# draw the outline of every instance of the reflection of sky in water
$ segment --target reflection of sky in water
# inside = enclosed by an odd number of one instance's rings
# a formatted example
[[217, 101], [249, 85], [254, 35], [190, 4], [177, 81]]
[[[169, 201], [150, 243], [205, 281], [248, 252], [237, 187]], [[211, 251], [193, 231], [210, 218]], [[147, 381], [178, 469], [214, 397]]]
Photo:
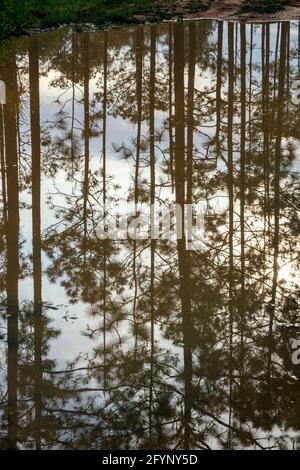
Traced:
[[[54, 284], [48, 282], [47, 275], [43, 275], [43, 300], [64, 307], [48, 312], [54, 323], [61, 331], [61, 335], [51, 343], [50, 355], [58, 360], [59, 367], [63, 366], [64, 361], [72, 359], [78, 352], [78, 344], [81, 351], [88, 351], [91, 342], [81, 334], [90, 320], [87, 315], [90, 306], [78, 301], [75, 305], [69, 304], [63, 288], [58, 281]], [[107, 130], [107, 172], [121, 188], [114, 191], [123, 199], [133, 182], [133, 167], [132, 160], [126, 161], [113, 149], [113, 144], [119, 145], [123, 143], [130, 146], [136, 137], [136, 126], [128, 120], [110, 115], [112, 110], [108, 107]], [[72, 109], [72, 89], [69, 81], [69, 90], [57, 88], [58, 79], [64, 76], [58, 72], [50, 69], [40, 77], [41, 128], [54, 121], [60, 108], [64, 103], [64, 111], [70, 118]], [[72, 181], [66, 181], [66, 176], [63, 170], [59, 170], [53, 179], [42, 174], [41, 204], [42, 208], [42, 231], [56, 222], [55, 212], [49, 208], [47, 201], [48, 195], [57, 191], [57, 188], [63, 188], [64, 193], [71, 193], [73, 186]], [[195, 72], [195, 89], [205, 94], [210, 93], [211, 84], [216, 83], [216, 76], [209, 66], [204, 70], [196, 63]], [[253, 26], [252, 74], [252, 83], [262, 80], [257, 66], [261, 61], [261, 26]], [[21, 212], [21, 230], [24, 241], [23, 251], [28, 257], [31, 252], [31, 211], [24, 208]], [[102, 165], [101, 156], [102, 135], [90, 139], [90, 169], [98, 172]], [[212, 113], [210, 121], [206, 122], [202, 132], [194, 135], [194, 146], [199, 149], [207, 143], [208, 139], [213, 137], [216, 115]], [[101, 64], [89, 81], [90, 103], [103, 87], [103, 72]], [[221, 190], [214, 197], [214, 206], [219, 213], [229, 207], [227, 193]], [[20, 282], [21, 299], [26, 300], [31, 297], [33, 288], [32, 277], [27, 277]], [[282, 138], [282, 152], [292, 142], [297, 158], [294, 164], [295, 171], [299, 171], [300, 154], [299, 141]], [[162, 42], [157, 45], [157, 64], [162, 65], [167, 53], [167, 38], [161, 35]], [[270, 24], [270, 61], [274, 59], [277, 28], [276, 24]], [[168, 112], [155, 110], [155, 130], [161, 129], [164, 120], [168, 118]], [[80, 128], [79, 135], [83, 128], [83, 102], [75, 104], [75, 117]], [[117, 75], [111, 76], [108, 65], [108, 81], [107, 85], [108, 95], [112, 92], [110, 85], [115, 86], [118, 79]], [[228, 57], [227, 44], [227, 23], [224, 23], [223, 50], [224, 57]], [[132, 58], [123, 64], [128, 74], [135, 71], [135, 63]], [[246, 63], [249, 64], [250, 25], [246, 27], [247, 49]], [[291, 23], [290, 41], [297, 40], [297, 28]], [[56, 194], [53, 200], [54, 204], [64, 205], [64, 197]], [[77, 84], [75, 96], [79, 101], [83, 91], [83, 85]], [[217, 40], [216, 28], [210, 35], [208, 42], [214, 45]], [[141, 132], [143, 137], [148, 135], [149, 126], [144, 120]], [[23, 193], [20, 200], [30, 205], [31, 195]], [[44, 272], [50, 262], [44, 252], [42, 258]], [[221, 91], [222, 98], [226, 100], [227, 85], [226, 79]], [[168, 142], [165, 138], [160, 144], [161, 150], [168, 149]], [[157, 168], [156, 178], [164, 180], [165, 175]], [[144, 58], [144, 67], [149, 71], [149, 56]], [[149, 176], [149, 168], [141, 171], [141, 178]], [[164, 197], [172, 199], [170, 191], [162, 190]], [[55, 129], [51, 131], [52, 138], [60, 135], [59, 130]], [[290, 59], [290, 68], [297, 62], [297, 57]], [[157, 152], [156, 156], [158, 165], [161, 161], [161, 153]], [[225, 168], [224, 163], [220, 160], [219, 165], [221, 172]], [[128, 54], [129, 48], [125, 46], [122, 53]], [[287, 272], [287, 268], [282, 267], [281, 275]], [[240, 39], [239, 33], [236, 41], [239, 47]], [[186, 69], [185, 77], [186, 87], [188, 78]], [[235, 158], [239, 159], [239, 153], [235, 151]], [[144, 261], [149, 263], [149, 253]], [[80, 170], [75, 177], [80, 179]], [[247, 69], [247, 80], [249, 80], [249, 69]], [[56, 103], [59, 96], [61, 103]], [[97, 107], [101, 110], [101, 102]], [[24, 130], [29, 125], [25, 123]], [[82, 147], [79, 152], [85, 152]], [[236, 211], [240, 210], [237, 204]], [[166, 45], [162, 44], [165, 39]], [[54, 154], [51, 158], [56, 159]]]

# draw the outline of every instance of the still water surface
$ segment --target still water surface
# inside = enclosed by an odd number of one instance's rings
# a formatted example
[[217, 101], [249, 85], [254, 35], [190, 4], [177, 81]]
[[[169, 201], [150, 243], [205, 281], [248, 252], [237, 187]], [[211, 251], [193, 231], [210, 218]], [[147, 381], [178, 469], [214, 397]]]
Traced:
[[[298, 448], [300, 444], [300, 366], [292, 360], [294, 341], [300, 338], [299, 274], [300, 108], [296, 87], [300, 76], [300, 27], [297, 22], [246, 24], [201, 20], [82, 33], [60, 30], [0, 43], [0, 79], [6, 83], [6, 104], [1, 105], [0, 122], [1, 171], [0, 220], [0, 448], [39, 449], [223, 449]], [[130, 200], [139, 208], [150, 202], [205, 203], [205, 238], [194, 250], [187, 250], [186, 240], [102, 240], [96, 235], [102, 208]]]

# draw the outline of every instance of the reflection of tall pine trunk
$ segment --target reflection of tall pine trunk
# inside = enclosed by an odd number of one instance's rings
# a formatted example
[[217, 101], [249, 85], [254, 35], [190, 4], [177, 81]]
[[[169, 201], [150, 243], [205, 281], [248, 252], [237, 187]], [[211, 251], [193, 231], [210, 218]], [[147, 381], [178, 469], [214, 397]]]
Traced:
[[270, 171], [269, 150], [270, 125], [269, 121], [270, 117], [269, 106], [270, 92], [269, 88], [270, 70], [270, 62], [269, 58], [270, 48], [270, 28], [269, 24], [266, 25], [265, 38], [266, 45], [265, 48], [265, 53], [262, 58], [264, 65], [264, 71], [262, 79], [263, 81], [263, 88], [262, 92], [263, 96], [263, 150], [264, 172], [265, 189], [264, 200], [264, 211], [265, 223], [264, 230], [266, 231], [268, 227], [269, 223], [269, 175]]
[[7, 223], [6, 228], [7, 262], [6, 284], [7, 294], [7, 318], [8, 368], [7, 372], [8, 392], [8, 447], [12, 449], [17, 447], [18, 414], [17, 407], [17, 392], [18, 334], [18, 285], [19, 259], [19, 199], [18, 176], [18, 165], [16, 129], [17, 93], [16, 64], [16, 60], [14, 55], [12, 55], [10, 61], [5, 64], [4, 71], [7, 95], [7, 102], [4, 113], [5, 139], [7, 174]]
[[300, 22], [298, 22], [298, 73], [300, 76]]
[[222, 63], [223, 41], [223, 21], [218, 21], [218, 40], [217, 51], [218, 49], [217, 56], [217, 72], [216, 95], [216, 140], [217, 160], [220, 155], [220, 140], [221, 118], [221, 100], [222, 78]]
[[234, 255], [233, 250], [234, 198], [233, 189], [234, 185], [233, 178], [233, 111], [234, 89], [234, 27], [233, 23], [229, 23], [228, 26], [228, 122], [227, 129], [228, 135], [227, 139], [228, 153], [228, 185], [229, 207], [229, 402], [229, 425], [230, 427], [228, 433], [228, 447], [231, 448], [231, 431], [232, 409], [232, 385], [233, 363], [233, 271], [234, 267], [233, 260]]
[[83, 225], [84, 229], [83, 238], [84, 264], [86, 265], [87, 236], [87, 213], [89, 177], [89, 136], [90, 132], [89, 111], [89, 33], [84, 33], [83, 38], [83, 49], [84, 71], [84, 172], [83, 195]]
[[241, 93], [240, 97], [241, 101], [241, 123], [240, 172], [240, 241], [241, 251], [240, 255], [241, 271], [240, 311], [240, 321], [241, 343], [241, 356], [240, 360], [241, 368], [241, 381], [242, 383], [244, 356], [244, 327], [245, 317], [244, 313], [245, 309], [244, 305], [245, 295], [245, 154], [246, 132], [246, 31], [245, 24], [241, 24], [240, 29], [240, 35], [241, 47], [240, 51], [241, 69]]
[[0, 156], [1, 178], [1, 187], [2, 197], [3, 215], [3, 219], [5, 224], [7, 224], [7, 206], [6, 183], [6, 168], [5, 155], [4, 132], [4, 120], [3, 107], [4, 106], [0, 105]]
[[281, 29], [281, 23], [277, 23], [277, 27], [276, 42], [275, 49], [274, 68], [273, 88], [273, 97], [272, 116], [272, 125], [274, 125], [276, 110], [276, 85], [277, 77], [278, 61], [278, 57], [279, 41]]
[[[138, 26], [136, 32], [136, 84], [137, 106], [137, 126], [136, 149], [135, 175], [134, 186], [134, 197], [135, 211], [138, 211], [139, 191], [139, 176], [140, 158], [141, 136], [142, 114], [142, 88], [143, 66], [143, 45], [144, 35], [143, 26]], [[137, 350], [137, 320], [136, 315], [137, 305], [138, 283], [136, 269], [136, 260], [137, 242], [134, 238], [133, 243], [133, 272], [134, 290], [133, 313], [133, 319], [135, 331], [135, 355]]]
[[261, 56], [262, 68], [262, 107], [263, 129], [263, 156], [264, 178], [264, 249], [264, 255], [268, 254], [265, 252], [266, 245], [265, 241], [269, 222], [268, 218], [269, 208], [269, 60], [270, 38], [270, 29], [268, 24], [262, 26]]
[[275, 154], [274, 183], [274, 228], [273, 251], [273, 275], [271, 299], [271, 303], [269, 307], [269, 343], [268, 366], [268, 377], [269, 387], [271, 384], [271, 366], [273, 346], [273, 328], [276, 304], [276, 299], [278, 276], [279, 237], [280, 221], [280, 192], [281, 148], [283, 121], [284, 95], [285, 87], [286, 66], [287, 32], [288, 34], [289, 23], [285, 22], [281, 24], [280, 53], [279, 71], [278, 94], [276, 108], [276, 131]]
[[[149, 122], [150, 144], [150, 197], [151, 211], [154, 211], [155, 197], [155, 120], [155, 79], [156, 57], [156, 26], [151, 26], [151, 33], [150, 56], [150, 113]], [[155, 319], [154, 302], [154, 285], [155, 263], [155, 239], [151, 236], [150, 284], [150, 307], [151, 341], [150, 375], [150, 389], [149, 412], [150, 442], [152, 438], [152, 431], [153, 395], [154, 365], [154, 323]]]
[[169, 23], [169, 29], [168, 33], [169, 43], [169, 57], [168, 55], [169, 63], [169, 85], [168, 96], [169, 104], [168, 102], [169, 110], [169, 143], [170, 165], [170, 170], [171, 182], [172, 194], [174, 191], [174, 173], [173, 169], [174, 163], [173, 159], [174, 155], [173, 132], [173, 73], [173, 27], [172, 23]]
[[[287, 99], [286, 108], [286, 116], [287, 122], [290, 116], [289, 111], [289, 106], [290, 86], [290, 24], [288, 21], [287, 38], [287, 52], [286, 57], [287, 63], [286, 68], [287, 66], [286, 75], [287, 82], [286, 89], [286, 95]], [[286, 124], [288, 128], [289, 126], [289, 122], [288, 122]]]
[[[266, 109], [265, 108], [265, 28], [266, 24], [263, 24], [261, 34], [261, 72], [262, 94], [262, 120], [264, 124]], [[266, 182], [265, 159], [265, 137], [264, 126], [263, 127], [264, 141], [263, 150], [263, 154], [264, 176], [264, 203], [263, 218], [264, 222], [263, 239], [264, 248], [263, 249], [265, 256], [265, 242], [267, 214], [266, 207]]]
[[[102, 149], [102, 167], [103, 189], [103, 209], [106, 213], [106, 136], [107, 114], [107, 50], [108, 46], [107, 41], [107, 36], [108, 34], [106, 30], [103, 34], [104, 34], [104, 46], [103, 69], [103, 76], [104, 80], [103, 89], [103, 126]], [[104, 294], [103, 303], [103, 343], [104, 365], [104, 386], [106, 386], [107, 369], [106, 362], [106, 318], [107, 296], [107, 251], [106, 240], [104, 240], [103, 253], [104, 260], [103, 275], [103, 290]]]
[[75, 45], [76, 44], [75, 39], [75, 33], [72, 33], [72, 60], [71, 58], [72, 66], [72, 103], [71, 124], [70, 142], [71, 148], [71, 153], [72, 171], [74, 171], [74, 157], [75, 159], [74, 150], [74, 140], [75, 118], [75, 58], [77, 53]]
[[189, 61], [188, 84], [188, 89], [187, 112], [187, 200], [187, 204], [192, 204], [192, 178], [193, 156], [193, 145], [194, 123], [194, 92], [195, 70], [195, 52], [196, 36], [195, 31], [196, 25], [193, 21], [189, 25]]
[[248, 152], [248, 182], [249, 180], [248, 190], [249, 198], [251, 198], [251, 164], [252, 142], [252, 72], [253, 66], [252, 68], [253, 54], [253, 24], [251, 24], [250, 29], [250, 43], [249, 66], [249, 89], [248, 112], [248, 132], [249, 136], [248, 141], [249, 139]]
[[184, 448], [189, 450], [191, 443], [191, 423], [192, 401], [192, 359], [191, 336], [191, 305], [189, 280], [190, 272], [188, 258], [186, 255], [186, 243], [184, 231], [184, 213], [185, 191], [185, 164], [184, 125], [184, 27], [182, 22], [174, 23], [174, 66], [175, 88], [175, 175], [176, 203], [180, 205], [182, 209], [181, 223], [182, 227], [182, 236], [177, 241], [178, 261], [179, 265], [180, 287], [180, 293], [182, 313], [182, 326], [184, 354], [184, 381], [185, 385], [184, 398]]
[[40, 134], [40, 109], [39, 86], [39, 46], [38, 39], [34, 37], [30, 40], [29, 55], [29, 67], [30, 101], [31, 133], [32, 159], [32, 232], [33, 254], [34, 303], [34, 355], [35, 401], [35, 428], [36, 448], [41, 449], [41, 432], [40, 432], [42, 412], [42, 367], [42, 286], [41, 259], [41, 189]]

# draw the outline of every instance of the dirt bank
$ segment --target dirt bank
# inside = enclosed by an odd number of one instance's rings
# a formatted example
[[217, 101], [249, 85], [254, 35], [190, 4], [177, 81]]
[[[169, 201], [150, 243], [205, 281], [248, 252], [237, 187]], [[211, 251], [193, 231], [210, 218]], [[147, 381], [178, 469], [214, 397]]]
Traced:
[[259, 1], [251, 0], [247, 2], [239, 0], [214, 0], [206, 2], [193, 1], [189, 0], [181, 0], [173, 3], [170, 7], [170, 14], [180, 15], [184, 18], [217, 18], [229, 20], [250, 21], [255, 21], [259, 22], [266, 21], [271, 21], [300, 20], [300, 0], [282, 1], [270, 1], [266, 6]]

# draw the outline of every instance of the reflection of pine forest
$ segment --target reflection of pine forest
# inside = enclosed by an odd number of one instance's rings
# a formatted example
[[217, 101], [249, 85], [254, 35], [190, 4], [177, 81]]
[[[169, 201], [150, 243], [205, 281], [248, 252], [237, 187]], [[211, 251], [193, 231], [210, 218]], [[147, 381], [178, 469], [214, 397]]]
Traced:
[[[0, 77], [6, 84], [6, 104], [1, 106], [0, 127], [1, 164], [0, 273], [1, 380], [0, 385], [0, 448], [40, 449], [135, 449], [296, 448], [300, 445], [300, 369], [292, 361], [292, 340], [299, 338], [299, 182], [300, 111], [292, 83], [300, 78], [300, 25], [289, 22], [251, 25], [205, 20], [77, 34], [64, 29], [1, 43]], [[101, 208], [122, 198], [133, 202], [137, 207], [148, 201], [206, 202], [205, 241], [196, 251], [187, 250], [186, 240], [100, 240], [96, 230]]]

